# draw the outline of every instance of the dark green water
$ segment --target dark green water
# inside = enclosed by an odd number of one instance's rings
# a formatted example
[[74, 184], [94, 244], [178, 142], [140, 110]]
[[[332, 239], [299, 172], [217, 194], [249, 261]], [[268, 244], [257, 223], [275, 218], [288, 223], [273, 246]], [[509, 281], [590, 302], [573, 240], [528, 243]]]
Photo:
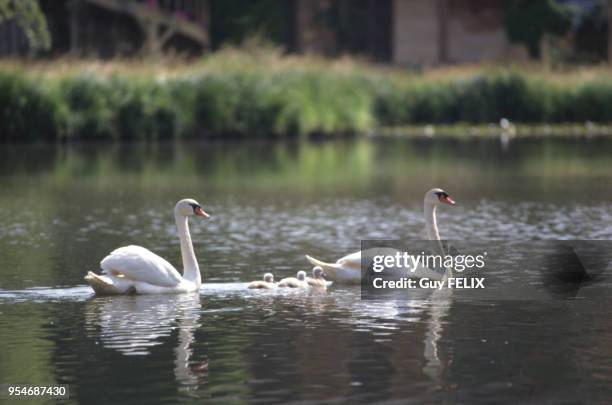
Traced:
[[[612, 140], [597, 139], [519, 140], [504, 148], [496, 141], [344, 141], [317, 143], [253, 143], [49, 146], [2, 145], [0, 158], [0, 383], [70, 384], [72, 403], [169, 403], [205, 400], [231, 403], [383, 401], [412, 402], [605, 402], [612, 397], [612, 322], [609, 317], [612, 300], [555, 300], [540, 302], [486, 302], [461, 299], [373, 302], [361, 301], [358, 287], [332, 287], [326, 292], [251, 292], [243, 285], [270, 270], [279, 278], [310, 269], [303, 257], [305, 253], [332, 260], [359, 248], [361, 238], [423, 238], [422, 195], [429, 187], [441, 186], [455, 198], [459, 206], [440, 210], [438, 221], [442, 236], [449, 239], [612, 239]], [[133, 243], [147, 247], [179, 267], [180, 255], [172, 213], [174, 202], [183, 197], [195, 197], [213, 217], [206, 221], [191, 221], [191, 230], [205, 285], [199, 295], [94, 298], [82, 278], [87, 270], [97, 271], [99, 261], [114, 248]]]

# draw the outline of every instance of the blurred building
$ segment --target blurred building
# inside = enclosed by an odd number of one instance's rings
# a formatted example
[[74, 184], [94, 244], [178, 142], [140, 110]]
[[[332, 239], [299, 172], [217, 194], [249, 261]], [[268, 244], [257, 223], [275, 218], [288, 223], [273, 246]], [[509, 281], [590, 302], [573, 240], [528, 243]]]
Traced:
[[511, 44], [506, 36], [503, 20], [504, 0], [301, 0], [297, 0], [296, 44], [298, 52], [331, 54], [341, 52], [361, 54], [376, 60], [408, 65], [429, 65], [443, 63], [469, 63], [523, 59], [528, 57], [523, 47]]
[[[210, 49], [216, 49], [228, 42], [239, 42], [255, 34], [263, 36], [285, 47], [289, 52], [322, 54], [328, 56], [347, 54], [362, 56], [375, 61], [413, 66], [427, 66], [446, 63], [471, 63], [525, 60], [528, 56], [524, 46], [513, 44], [508, 40], [504, 20], [509, 0], [38, 0], [47, 19], [52, 39], [51, 57], [69, 53], [73, 55], [106, 58], [133, 56], [140, 54], [175, 53], [198, 55]], [[24, 55], [28, 53], [27, 38], [13, 20], [0, 23], [0, 55]], [[598, 0], [557, 0], [587, 10]], [[581, 43], [591, 44], [593, 35], [601, 36], [599, 31], [608, 31], [608, 26], [603, 26], [592, 35], [588, 31]], [[605, 44], [612, 47], [612, 41]]]

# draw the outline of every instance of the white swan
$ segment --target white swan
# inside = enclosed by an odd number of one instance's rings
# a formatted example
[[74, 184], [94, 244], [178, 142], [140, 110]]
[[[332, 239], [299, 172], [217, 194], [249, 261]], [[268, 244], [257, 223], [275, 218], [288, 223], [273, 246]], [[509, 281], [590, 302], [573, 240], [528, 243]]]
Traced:
[[324, 272], [323, 268], [319, 266], [315, 266], [312, 270], [313, 277], [306, 277], [306, 281], [310, 287], [321, 288], [325, 289], [327, 287], [327, 283], [323, 276]]
[[174, 209], [174, 214], [180, 242], [182, 259], [184, 271], [182, 276], [169, 262], [145, 248], [132, 245], [119, 248], [112, 252], [101, 261], [100, 265], [103, 275], [98, 275], [90, 271], [84, 278], [94, 290], [96, 294], [112, 295], [121, 294], [148, 294], [183, 293], [197, 291], [201, 285], [201, 277], [198, 264], [195, 255], [188, 227], [188, 217], [194, 215], [209, 218], [208, 214], [204, 212], [199, 203], [192, 199], [183, 199], [177, 203]]
[[299, 271], [297, 274], [297, 278], [292, 277], [284, 278], [279, 282], [278, 287], [285, 288], [309, 288], [309, 284], [306, 281], [306, 273], [303, 271]]
[[263, 277], [263, 281], [259, 280], [254, 281], [248, 284], [247, 288], [250, 289], [273, 289], [277, 286], [274, 283], [274, 278], [272, 273], [265, 273]]
[[[358, 251], [338, 259], [335, 263], [329, 263], [323, 262], [308, 255], [305, 256], [313, 266], [319, 266], [323, 268], [327, 278], [337, 283], [360, 283], [361, 279], [361, 260], [362, 252]], [[436, 209], [439, 204], [455, 205], [454, 200], [443, 190], [439, 188], [434, 188], [425, 193], [424, 199], [424, 213], [427, 236], [429, 240], [440, 240], [436, 219]], [[417, 270], [425, 276], [435, 278], [439, 278], [439, 274], [426, 268], [421, 268]]]

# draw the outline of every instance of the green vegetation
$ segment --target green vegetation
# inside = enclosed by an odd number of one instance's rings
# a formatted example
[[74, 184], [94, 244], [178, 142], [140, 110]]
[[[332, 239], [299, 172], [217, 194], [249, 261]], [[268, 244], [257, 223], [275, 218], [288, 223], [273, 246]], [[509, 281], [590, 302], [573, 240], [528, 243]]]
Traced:
[[564, 6], [558, 4], [553, 0], [513, 0], [507, 3], [507, 12], [505, 18], [506, 28], [508, 36], [512, 41], [525, 44], [531, 57], [535, 58], [539, 58], [541, 52], [540, 47], [542, 38], [546, 34], [557, 36], [561, 36], [568, 32], [571, 27], [572, 17], [572, 7]]
[[40, 6], [37, 0], [0, 0], [0, 23], [9, 20], [14, 20], [23, 30], [33, 51], [50, 49], [51, 41], [46, 19], [40, 8]]
[[498, 123], [502, 117], [518, 123], [556, 124], [591, 122], [601, 124], [612, 123], [612, 75], [605, 68], [554, 73], [531, 67], [513, 68], [490, 67], [437, 70], [419, 74], [396, 69], [385, 69], [350, 60], [329, 61], [317, 59], [284, 57], [274, 50], [257, 48], [249, 50], [224, 50], [195, 63], [184, 65], [167, 64], [151, 66], [135, 62], [94, 63], [66, 61], [29, 65], [5, 62], [0, 68], [0, 140], [69, 139], [146, 139], [223, 136], [301, 136], [312, 134], [379, 133], [384, 128], [434, 124], [459, 124], [464, 125]]
[[292, 30], [291, 15], [293, 6], [290, 2], [274, 0], [224, 0], [209, 2], [210, 22], [210, 34], [213, 47], [217, 49], [228, 44], [239, 44], [254, 36], [258, 36], [275, 43], [281, 45]]

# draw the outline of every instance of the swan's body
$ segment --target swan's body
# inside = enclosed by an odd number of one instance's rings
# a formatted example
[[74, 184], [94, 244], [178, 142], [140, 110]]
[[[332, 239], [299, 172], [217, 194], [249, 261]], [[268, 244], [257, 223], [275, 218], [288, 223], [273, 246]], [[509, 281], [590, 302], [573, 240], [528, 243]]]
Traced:
[[323, 268], [327, 277], [337, 283], [353, 283], [355, 284], [360, 283], [361, 277], [361, 251], [358, 251], [345, 256], [339, 259], [334, 263], [329, 263], [321, 261], [310, 256], [306, 255], [307, 260], [314, 266], [317, 266]]
[[312, 270], [313, 277], [306, 277], [306, 282], [307, 282], [309, 286], [316, 288], [325, 289], [327, 286], [326, 280], [322, 277], [324, 272], [321, 266], [315, 266]]
[[201, 285], [201, 277], [188, 228], [188, 216], [194, 215], [208, 217], [196, 200], [184, 199], [177, 203], [174, 210], [175, 219], [181, 246], [181, 251], [184, 270], [182, 275], [166, 260], [145, 248], [133, 245], [122, 247], [115, 250], [103, 259], [100, 264], [103, 275], [98, 275], [89, 271], [85, 279], [97, 294], [107, 295], [126, 294], [147, 294], [184, 293], [198, 291]]
[[[327, 278], [337, 283], [341, 283], [356, 284], [361, 282], [361, 270], [362, 252], [358, 251], [345, 256], [339, 259], [334, 263], [327, 263], [306, 255], [307, 260], [314, 266], [320, 266], [324, 271]], [[430, 189], [425, 195], [424, 200], [424, 212], [425, 222], [428, 239], [438, 241], [440, 240], [436, 218], [436, 209], [438, 205], [443, 204], [454, 205], [455, 203], [446, 192], [438, 188]], [[422, 278], [426, 277], [440, 279], [440, 274], [432, 270], [425, 267], [420, 267], [413, 272], [412, 277], [418, 278]], [[366, 256], [371, 256], [367, 253]]]
[[271, 273], [266, 273], [263, 278], [263, 282], [262, 280], [257, 280], [250, 283], [247, 287], [247, 288], [252, 289], [272, 289], [276, 288], [276, 284], [275, 286], [273, 279], [274, 281], [273, 274]]
[[285, 288], [303, 288], [301, 289], [309, 288], [309, 285], [306, 280], [306, 273], [303, 271], [299, 271], [297, 274], [297, 278], [293, 277], [284, 278], [279, 282], [278, 287]]

